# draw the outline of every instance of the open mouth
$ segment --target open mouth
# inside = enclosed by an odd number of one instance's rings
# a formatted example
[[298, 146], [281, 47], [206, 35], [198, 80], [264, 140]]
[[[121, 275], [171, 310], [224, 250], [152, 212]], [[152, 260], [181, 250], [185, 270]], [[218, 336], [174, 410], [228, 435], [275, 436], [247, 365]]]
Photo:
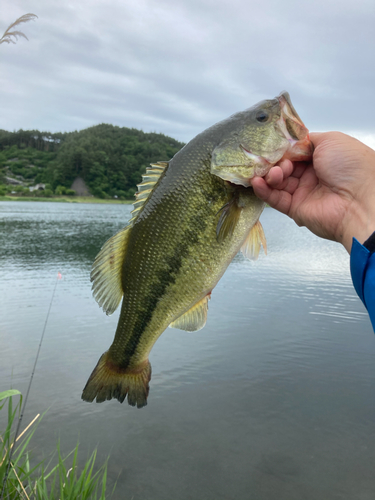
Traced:
[[313, 150], [312, 144], [309, 138], [309, 132], [297, 113], [292, 104], [288, 92], [282, 92], [277, 98], [280, 104], [281, 114], [280, 118], [276, 124], [277, 129], [280, 134], [287, 139], [290, 144], [290, 148], [286, 152], [283, 158], [287, 158], [293, 160], [305, 160], [311, 157]]

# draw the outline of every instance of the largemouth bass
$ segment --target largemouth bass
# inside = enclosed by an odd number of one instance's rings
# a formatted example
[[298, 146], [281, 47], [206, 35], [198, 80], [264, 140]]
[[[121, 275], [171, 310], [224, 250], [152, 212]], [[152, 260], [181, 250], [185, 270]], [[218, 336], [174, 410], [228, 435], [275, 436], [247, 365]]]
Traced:
[[188, 331], [197, 331], [206, 324], [209, 296], [231, 261], [241, 248], [246, 257], [256, 258], [262, 245], [266, 245], [259, 218], [265, 204], [253, 194], [251, 179], [254, 175], [265, 175], [279, 159], [306, 160], [311, 156], [312, 149], [307, 130], [294, 108], [288, 94], [284, 92], [274, 99], [266, 100], [207, 129], [182, 148], [170, 161], [154, 164], [147, 170], [139, 189], [131, 220], [125, 228], [107, 241], [94, 261], [91, 276], [94, 297], [107, 314], [112, 314], [122, 300], [122, 306], [114, 340], [108, 351], [101, 356], [83, 391], [82, 400], [100, 402], [116, 398], [122, 403], [126, 397], [131, 406], [144, 407], [147, 403], [151, 373], [149, 354], [155, 342], [168, 326]]

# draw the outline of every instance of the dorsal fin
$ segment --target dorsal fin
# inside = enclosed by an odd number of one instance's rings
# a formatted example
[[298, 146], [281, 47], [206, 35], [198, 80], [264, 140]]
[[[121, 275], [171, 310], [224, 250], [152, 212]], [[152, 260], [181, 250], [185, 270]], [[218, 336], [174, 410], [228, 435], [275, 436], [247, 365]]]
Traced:
[[108, 315], [112, 314], [118, 306], [121, 300], [123, 294], [122, 279], [122, 266], [126, 252], [129, 231], [133, 223], [148, 197], [153, 190], [160, 177], [168, 165], [168, 162], [159, 162], [147, 168], [143, 178], [142, 183], [138, 185], [138, 193], [136, 193], [136, 200], [132, 213], [132, 217], [126, 227], [111, 238], [106, 242], [96, 257], [92, 267], [90, 278], [93, 283], [92, 288], [94, 298]]
[[182, 315], [169, 325], [170, 327], [187, 331], [197, 331], [201, 329], [205, 326], [207, 320], [208, 302], [211, 294], [208, 294]]
[[261, 246], [264, 248], [265, 254], [267, 254], [267, 245], [265, 236], [263, 228], [259, 220], [258, 220], [252, 228], [249, 233], [246, 239], [241, 248], [241, 251], [244, 256], [252, 260], [256, 260], [258, 258]]
[[136, 200], [134, 204], [134, 208], [132, 212], [132, 217], [129, 222], [129, 224], [133, 223], [140, 211], [144, 205], [150, 194], [159, 180], [161, 176], [170, 163], [167, 162], [158, 162], [155, 164], [151, 164], [151, 166], [146, 168], [146, 173], [142, 175], [142, 183], [137, 185], [138, 191], [135, 196], [136, 196]]
[[90, 278], [93, 283], [92, 288], [94, 298], [107, 315], [111, 314], [115, 311], [119, 304], [123, 295], [122, 278], [122, 266], [126, 252], [130, 226], [127, 226], [109, 239], [104, 245], [96, 257], [91, 270]]

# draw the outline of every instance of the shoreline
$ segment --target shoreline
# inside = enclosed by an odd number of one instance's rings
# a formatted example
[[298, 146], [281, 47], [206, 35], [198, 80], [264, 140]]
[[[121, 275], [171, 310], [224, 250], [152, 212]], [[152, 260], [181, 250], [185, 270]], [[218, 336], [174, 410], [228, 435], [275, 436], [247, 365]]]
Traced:
[[134, 204], [133, 200], [102, 199], [93, 197], [73, 196], [67, 197], [69, 196], [41, 197], [12, 196], [0, 196], [0, 201], [10, 201], [41, 202], [75, 203], [100, 204]]

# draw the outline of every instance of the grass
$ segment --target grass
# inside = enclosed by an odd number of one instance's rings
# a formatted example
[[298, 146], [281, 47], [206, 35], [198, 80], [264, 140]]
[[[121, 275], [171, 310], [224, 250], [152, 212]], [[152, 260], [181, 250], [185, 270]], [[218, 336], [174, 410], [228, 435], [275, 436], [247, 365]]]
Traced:
[[[13, 429], [17, 423], [22, 403], [22, 394], [16, 390], [9, 390], [0, 393], [0, 411], [4, 408], [8, 399], [8, 416], [6, 428], [0, 434], [0, 498], [12, 500], [84, 500], [91, 499], [106, 500], [107, 462], [95, 472], [96, 450], [82, 466], [78, 465], [78, 443], [74, 450], [64, 458], [59, 450], [61, 445], [57, 444], [57, 456], [51, 458], [46, 466], [43, 461], [35, 465], [30, 458], [29, 445], [32, 437], [37, 428], [36, 422], [41, 421], [39, 414], [33, 420], [18, 437], [12, 454], [10, 467], [8, 468], [10, 453], [13, 446], [14, 436]], [[19, 397], [19, 403], [13, 408], [13, 397]], [[4, 486], [4, 478], [8, 474], [7, 479]]]
[[0, 196], [0, 201], [34, 201], [53, 202], [76, 203], [95, 203], [118, 204], [133, 204], [135, 200], [126, 200], [106, 199], [102, 199], [93, 197], [73, 196], [65, 196], [43, 197], [37, 197], [15, 196], [8, 196]]

